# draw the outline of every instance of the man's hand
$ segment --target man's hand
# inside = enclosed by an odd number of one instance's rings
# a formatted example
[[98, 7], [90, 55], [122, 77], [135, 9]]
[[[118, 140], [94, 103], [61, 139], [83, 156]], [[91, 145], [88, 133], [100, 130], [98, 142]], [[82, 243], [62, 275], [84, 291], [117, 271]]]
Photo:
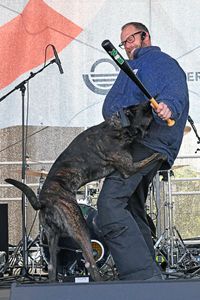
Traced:
[[[154, 110], [161, 119], [165, 121], [168, 119], [170, 119], [172, 115], [172, 112], [171, 111], [165, 103], [161, 102], [157, 105], [159, 106], [155, 109]], [[151, 106], [153, 107], [152, 104]]]

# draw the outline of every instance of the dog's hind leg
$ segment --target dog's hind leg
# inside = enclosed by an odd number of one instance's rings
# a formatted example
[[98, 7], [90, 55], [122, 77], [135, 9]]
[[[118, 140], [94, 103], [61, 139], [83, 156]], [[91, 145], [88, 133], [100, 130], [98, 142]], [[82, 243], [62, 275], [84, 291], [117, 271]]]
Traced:
[[73, 227], [71, 225], [71, 236], [76, 242], [79, 246], [81, 248], [83, 257], [85, 261], [85, 266], [86, 268], [89, 272], [91, 276], [94, 281], [102, 281], [102, 278], [99, 271], [94, 258], [92, 246], [89, 233], [88, 230], [87, 225], [80, 211], [79, 219], [80, 223]]
[[94, 260], [93, 252], [90, 240], [86, 241], [86, 239], [83, 243], [81, 240], [80, 245], [82, 250], [82, 254], [85, 260], [85, 266], [88, 270], [91, 276], [94, 281], [102, 281], [102, 278], [96, 265], [95, 258]]
[[62, 234], [68, 236], [72, 237], [74, 241], [75, 241], [82, 251], [83, 258], [85, 259], [85, 266], [88, 270], [91, 276], [94, 281], [98, 281], [102, 280], [99, 272], [93, 255], [93, 251], [91, 243], [89, 229], [80, 207], [79, 206], [74, 198], [74, 195], [73, 195], [67, 191], [65, 193], [65, 198], [63, 198], [64, 193], [62, 190], [62, 196], [58, 197], [56, 205], [53, 212], [54, 221], [57, 226]]
[[45, 231], [47, 235], [49, 250], [50, 260], [48, 266], [48, 273], [49, 279], [51, 282], [56, 281], [57, 269], [57, 255], [58, 243], [59, 235], [54, 232], [50, 230], [49, 232]]

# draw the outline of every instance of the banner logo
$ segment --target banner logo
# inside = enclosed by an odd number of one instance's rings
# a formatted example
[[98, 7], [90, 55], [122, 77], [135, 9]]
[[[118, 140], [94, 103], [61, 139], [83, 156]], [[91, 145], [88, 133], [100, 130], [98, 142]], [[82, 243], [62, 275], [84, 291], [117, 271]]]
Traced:
[[[93, 92], [97, 94], [106, 95], [109, 91], [117, 77], [119, 72], [119, 67], [111, 59], [105, 58], [104, 59], [100, 59], [95, 62], [92, 66], [89, 74], [83, 74], [83, 79], [87, 87]], [[100, 69], [108, 69], [108, 64], [110, 64], [111, 70], [111, 71], [106, 73], [98, 71], [97, 70], [97, 66], [99, 70]]]

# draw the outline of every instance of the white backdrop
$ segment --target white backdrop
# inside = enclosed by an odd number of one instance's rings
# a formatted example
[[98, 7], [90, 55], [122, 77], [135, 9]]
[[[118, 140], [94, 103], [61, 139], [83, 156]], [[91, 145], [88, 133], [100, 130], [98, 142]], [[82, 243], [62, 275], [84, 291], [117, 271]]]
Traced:
[[[102, 121], [101, 110], [103, 101], [107, 92], [118, 74], [118, 70], [101, 46], [103, 40], [108, 39], [117, 47], [119, 43], [120, 27], [125, 23], [131, 21], [143, 22], [150, 29], [153, 45], [158, 45], [164, 51], [176, 58], [187, 74], [190, 96], [190, 115], [197, 125], [199, 123], [200, 107], [199, 103], [200, 95], [200, 44], [199, 15], [200, 11], [199, 0], [122, 0], [29, 0], [0, 0], [0, 35], [1, 41], [0, 45], [1, 67], [0, 85], [1, 89], [0, 97], [4, 96], [23, 80], [29, 77], [30, 72], [36, 72], [43, 66], [45, 46], [49, 43], [54, 44], [57, 49], [65, 73], [60, 75], [56, 64], [52, 64], [39, 74], [30, 80], [25, 97], [29, 99], [29, 125], [70, 126], [84, 127], [93, 125]], [[8, 127], [21, 124], [21, 92], [16, 90], [0, 103], [0, 110], [1, 128]], [[21, 41], [19, 31], [25, 27], [27, 36], [32, 34], [31, 45], [26, 38]], [[67, 22], [69, 20], [73, 22], [80, 32], [70, 35], [70, 29]], [[38, 39], [41, 34], [45, 34], [45, 42], [40, 40], [42, 47], [38, 46]], [[1, 85], [1, 80], [8, 76], [8, 82]], [[55, 17], [46, 13], [46, 9], [57, 15]], [[12, 70], [16, 70], [16, 78], [12, 79], [10, 74], [14, 74]], [[53, 51], [50, 52], [48, 59], [53, 58]], [[17, 59], [9, 59], [16, 54]], [[24, 65], [27, 65], [26, 71], [22, 70]], [[51, 34], [53, 26], [55, 34]], [[121, 53], [125, 58], [125, 53]]]

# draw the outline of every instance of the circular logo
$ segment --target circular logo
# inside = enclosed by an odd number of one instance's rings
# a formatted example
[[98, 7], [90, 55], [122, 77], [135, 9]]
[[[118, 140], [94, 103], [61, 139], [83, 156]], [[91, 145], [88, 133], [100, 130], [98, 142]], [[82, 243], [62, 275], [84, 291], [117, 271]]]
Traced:
[[[89, 74], [83, 74], [83, 79], [87, 87], [93, 92], [97, 94], [106, 95], [112, 86], [117, 77], [119, 72], [119, 68], [116, 64], [115, 62], [108, 58], [103, 58], [105, 59], [100, 59], [95, 62], [92, 66]], [[110, 72], [104, 72], [104, 69], [108, 69], [108, 64], [110, 64]]]

